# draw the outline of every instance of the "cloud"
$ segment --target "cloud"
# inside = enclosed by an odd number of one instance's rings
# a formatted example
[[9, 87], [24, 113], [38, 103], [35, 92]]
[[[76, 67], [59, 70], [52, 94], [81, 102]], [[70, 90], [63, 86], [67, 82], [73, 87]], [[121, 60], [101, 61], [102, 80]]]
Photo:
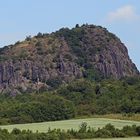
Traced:
[[135, 21], [139, 19], [140, 18], [139, 15], [138, 16], [135, 10], [135, 9], [136, 8], [131, 5], [127, 5], [122, 7], [121, 7], [112, 12], [109, 13], [107, 19], [109, 22], [124, 21]]

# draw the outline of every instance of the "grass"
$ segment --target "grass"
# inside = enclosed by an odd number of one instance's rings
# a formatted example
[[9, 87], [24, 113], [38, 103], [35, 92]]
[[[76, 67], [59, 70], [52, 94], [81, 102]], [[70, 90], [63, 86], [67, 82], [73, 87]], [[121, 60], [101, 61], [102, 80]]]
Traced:
[[0, 126], [3, 129], [8, 129], [8, 131], [10, 131], [14, 128], [17, 128], [22, 130], [25, 129], [27, 130], [28, 129], [32, 130], [34, 132], [38, 131], [41, 132], [45, 132], [49, 129], [47, 128], [56, 129], [54, 128], [58, 129], [59, 128], [65, 130], [74, 128], [72, 129], [78, 129], [80, 124], [83, 122], [87, 122], [88, 126], [90, 126], [96, 129], [100, 127], [100, 128], [104, 126], [109, 123], [110, 123], [115, 126], [115, 127], [120, 129], [124, 126], [129, 125], [140, 125], [140, 122], [136, 121], [120, 120], [113, 119], [101, 118], [88, 118], [86, 119], [75, 119], [71, 120], [57, 121], [48, 122], [36, 123], [24, 124], [8, 125], [4, 126]]

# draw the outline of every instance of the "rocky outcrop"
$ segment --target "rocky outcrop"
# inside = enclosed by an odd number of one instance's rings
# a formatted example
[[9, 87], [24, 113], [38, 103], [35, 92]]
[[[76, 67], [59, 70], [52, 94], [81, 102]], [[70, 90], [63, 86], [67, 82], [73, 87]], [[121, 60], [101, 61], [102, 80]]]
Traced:
[[66, 83], [78, 78], [87, 77], [89, 70], [96, 71], [100, 74], [105, 78], [111, 77], [117, 79], [128, 76], [136, 76], [140, 74], [136, 67], [128, 56], [128, 52], [125, 46], [114, 34], [110, 33], [104, 28], [98, 26], [90, 25], [84, 25], [81, 27], [77, 27], [70, 30], [66, 28], [58, 31], [49, 35], [45, 34], [29, 38], [22, 42], [18, 42], [14, 45], [8, 46], [0, 49], [0, 93], [10, 92], [13, 95], [18, 93], [27, 92], [46, 90], [59, 85], [63, 83]]

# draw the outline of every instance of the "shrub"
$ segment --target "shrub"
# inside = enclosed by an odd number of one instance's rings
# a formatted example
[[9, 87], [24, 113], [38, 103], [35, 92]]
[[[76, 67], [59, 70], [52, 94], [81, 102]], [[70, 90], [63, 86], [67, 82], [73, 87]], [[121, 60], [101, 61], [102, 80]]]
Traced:
[[30, 35], [25, 37], [27, 38], [24, 40], [28, 41], [31, 41], [31, 36]]
[[84, 122], [80, 125], [79, 132], [79, 133], [83, 133], [87, 131], [87, 124], [88, 123]]
[[17, 135], [21, 134], [21, 130], [16, 128], [14, 128], [11, 133], [12, 134]]
[[132, 125], [134, 126], [124, 126], [122, 130], [123, 133], [127, 136], [137, 136], [137, 130], [136, 132], [137, 128], [136, 125]]
[[112, 136], [110, 131], [105, 129], [98, 129], [95, 133], [95, 137], [100, 138], [111, 138]]
[[137, 135], [140, 136], [140, 126], [137, 126], [136, 129]]

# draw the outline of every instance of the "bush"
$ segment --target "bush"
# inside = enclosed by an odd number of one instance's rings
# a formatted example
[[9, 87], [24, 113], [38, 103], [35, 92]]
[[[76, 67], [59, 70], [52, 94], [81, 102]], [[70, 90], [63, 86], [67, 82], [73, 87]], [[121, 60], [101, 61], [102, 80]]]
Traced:
[[87, 131], [87, 124], [88, 123], [84, 122], [80, 125], [79, 132], [79, 133], [83, 133]]
[[124, 126], [122, 130], [123, 133], [127, 136], [137, 136], [137, 129], [136, 125], [132, 125], [134, 126]]
[[31, 36], [30, 35], [25, 37], [27, 38], [24, 40], [28, 41], [31, 41]]
[[[115, 127], [110, 124], [107, 124], [104, 128], [100, 128], [97, 130], [93, 130], [95, 129], [88, 127], [87, 129], [87, 123], [85, 122], [83, 122], [80, 126], [79, 130], [73, 130], [73, 129], [65, 131], [63, 130], [58, 129], [50, 130], [49, 128], [48, 132], [44, 133], [38, 133], [40, 132], [33, 133], [32, 131], [28, 130], [22, 130], [22, 131], [16, 128], [11, 131], [13, 132], [9, 133], [7, 130], [3, 129], [5, 130], [0, 129], [0, 139], [5, 140], [61, 140], [76, 139], [99, 138], [110, 138], [123, 137], [134, 136], [138, 136], [140, 126], [126, 126], [122, 129], [121, 130], [114, 128]], [[127, 133], [129, 132], [132, 134], [130, 135], [125, 135], [125, 133]], [[133, 132], [133, 133], [130, 132], [134, 131]], [[115, 135], [113, 134], [114, 132], [115, 134]]]
[[98, 129], [95, 133], [95, 137], [100, 138], [111, 138], [112, 136], [110, 131], [105, 129]]
[[12, 134], [17, 135], [21, 134], [21, 130], [16, 128], [14, 128], [11, 133]]
[[140, 126], [137, 126], [136, 129], [137, 135], [140, 136]]
[[52, 87], [53, 88], [55, 88], [60, 87], [58, 86], [62, 84], [62, 79], [58, 77], [56, 77], [54, 78], [48, 79], [46, 82], [46, 84]]

